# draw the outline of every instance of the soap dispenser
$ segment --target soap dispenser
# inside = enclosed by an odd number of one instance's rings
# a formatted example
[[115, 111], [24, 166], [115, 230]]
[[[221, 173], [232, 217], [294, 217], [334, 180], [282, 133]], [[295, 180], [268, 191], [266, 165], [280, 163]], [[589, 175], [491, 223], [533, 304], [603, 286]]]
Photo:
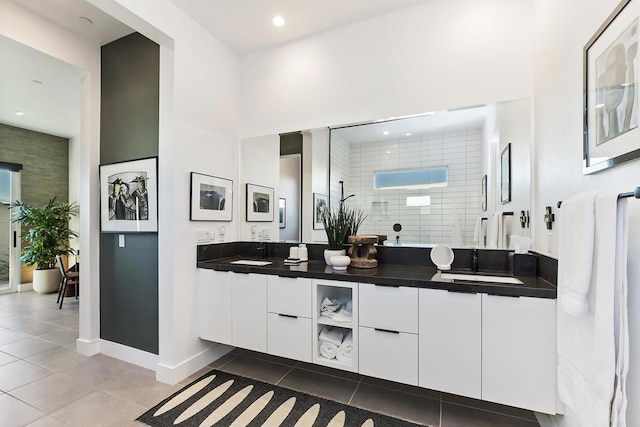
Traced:
[[301, 262], [302, 261], [308, 261], [308, 250], [306, 246], [307, 245], [302, 243], [300, 244], [299, 245], [298, 252], [298, 256]]

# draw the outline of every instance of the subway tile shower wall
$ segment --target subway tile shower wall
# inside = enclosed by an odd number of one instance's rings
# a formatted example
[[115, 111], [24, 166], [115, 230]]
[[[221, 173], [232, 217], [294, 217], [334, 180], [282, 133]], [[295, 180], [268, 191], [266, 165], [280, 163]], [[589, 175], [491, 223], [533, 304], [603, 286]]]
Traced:
[[[340, 192], [339, 180], [344, 180], [344, 195], [357, 194], [348, 203], [361, 209], [369, 215], [358, 234], [386, 234], [391, 242], [399, 234], [401, 243], [416, 243], [420, 242], [452, 244], [457, 246], [460, 242], [454, 241], [454, 228], [459, 224], [463, 245], [471, 245], [477, 219], [481, 216], [480, 186], [482, 174], [482, 130], [475, 129], [383, 142], [351, 143], [332, 135], [331, 180], [330, 185], [332, 206], [336, 206]], [[373, 190], [373, 171], [396, 169], [442, 167], [448, 167], [449, 178], [447, 187], [421, 190]], [[430, 206], [406, 207], [407, 196], [430, 196]], [[396, 233], [392, 228], [395, 223], [402, 224], [402, 232]]]

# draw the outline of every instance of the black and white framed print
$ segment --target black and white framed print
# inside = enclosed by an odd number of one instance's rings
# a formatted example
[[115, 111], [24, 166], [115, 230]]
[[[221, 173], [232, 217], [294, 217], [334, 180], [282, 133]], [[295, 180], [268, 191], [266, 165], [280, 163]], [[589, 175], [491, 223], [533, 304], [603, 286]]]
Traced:
[[316, 230], [324, 229], [323, 218], [323, 214], [325, 210], [328, 206], [328, 196], [316, 193], [313, 193], [313, 229], [318, 229]]
[[286, 228], [286, 199], [284, 198], [280, 198], [279, 201], [279, 228], [282, 229]]
[[511, 143], [509, 143], [502, 152], [501, 157], [501, 203], [504, 204], [511, 202]]
[[246, 185], [246, 222], [269, 222], [274, 220], [274, 189], [271, 188], [248, 183]]
[[101, 232], [157, 232], [158, 206], [158, 198], [157, 157], [100, 165], [99, 170], [100, 177], [101, 227]]
[[190, 211], [190, 219], [193, 221], [232, 221], [233, 196], [233, 180], [192, 172], [191, 172]]
[[640, 84], [638, 61], [638, 45], [640, 41], [640, 33], [638, 29], [640, 22], [640, 5], [638, 1], [623, 0], [609, 16], [585, 46], [583, 54], [584, 79], [583, 114], [583, 172], [587, 174], [600, 171], [640, 157], [640, 115], [638, 110], [640, 94], [639, 90]]

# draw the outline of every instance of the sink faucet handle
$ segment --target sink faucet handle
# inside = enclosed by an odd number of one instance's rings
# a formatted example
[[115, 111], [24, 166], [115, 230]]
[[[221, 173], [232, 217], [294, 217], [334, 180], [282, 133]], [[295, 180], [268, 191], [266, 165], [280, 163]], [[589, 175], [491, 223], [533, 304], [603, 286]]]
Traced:
[[472, 247], [472, 257], [471, 262], [472, 260], [471, 268], [473, 272], [477, 272], [478, 270], [478, 248], [476, 247]]

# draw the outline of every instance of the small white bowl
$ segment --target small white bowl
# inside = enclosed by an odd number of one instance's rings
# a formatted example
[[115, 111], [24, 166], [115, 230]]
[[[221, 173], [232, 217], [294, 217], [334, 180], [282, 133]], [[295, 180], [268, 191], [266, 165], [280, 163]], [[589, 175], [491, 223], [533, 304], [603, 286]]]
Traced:
[[350, 263], [351, 259], [349, 256], [343, 255], [335, 255], [330, 258], [331, 264], [334, 270], [346, 270], [348, 266]]

